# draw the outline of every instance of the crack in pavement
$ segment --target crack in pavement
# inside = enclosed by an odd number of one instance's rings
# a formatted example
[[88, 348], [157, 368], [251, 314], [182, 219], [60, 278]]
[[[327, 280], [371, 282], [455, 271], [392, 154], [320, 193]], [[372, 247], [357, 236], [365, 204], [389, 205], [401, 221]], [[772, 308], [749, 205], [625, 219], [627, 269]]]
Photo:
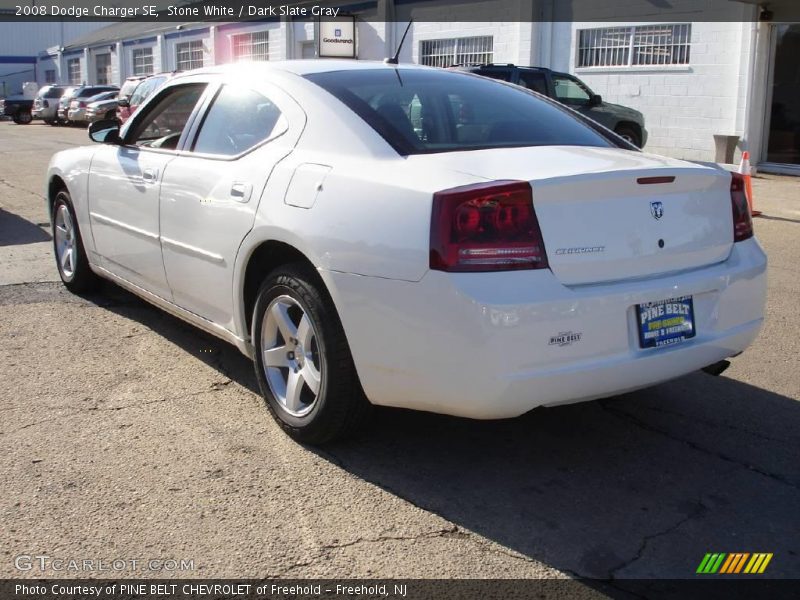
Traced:
[[65, 418], [69, 418], [80, 414], [104, 412], [113, 412], [135, 408], [142, 408], [150, 405], [175, 401], [195, 397], [204, 394], [216, 392], [225, 388], [231, 381], [216, 381], [211, 383], [208, 389], [198, 390], [185, 394], [158, 399], [139, 403], [116, 406], [104, 407], [97, 405], [85, 408], [71, 409], [66, 409], [62, 407], [55, 407], [44, 410], [69, 410], [65, 414], [61, 414], [54, 417], [26, 424], [6, 432], [0, 432], [0, 436], [14, 434], [34, 426]]
[[629, 566], [642, 558], [648, 546], [654, 539], [670, 534], [674, 532], [688, 522], [701, 516], [707, 512], [708, 508], [703, 502], [701, 497], [697, 501], [697, 508], [687, 515], [668, 527], [660, 531], [644, 536], [637, 551], [633, 557], [610, 569], [607, 575], [607, 579], [612, 580], [616, 579], [616, 573]]
[[799, 486], [783, 476], [743, 462], [732, 456], [710, 449], [690, 440], [675, 435], [668, 431], [648, 423], [628, 412], [611, 406], [601, 401], [600, 406], [607, 412], [621, 420], [647, 431], [657, 433], [669, 439], [683, 444], [695, 450], [705, 454], [733, 464], [795, 489], [800, 489]]
[[40, 193], [37, 191], [33, 191], [13, 184], [6, 179], [0, 175], [0, 185], [4, 185], [14, 190], [18, 190], [30, 194], [34, 196], [40, 197]]
[[456, 525], [449, 527], [411, 536], [397, 536], [383, 535], [371, 538], [365, 537], [360, 537], [348, 542], [336, 544], [323, 544], [318, 548], [322, 551], [306, 560], [294, 563], [277, 575], [267, 577], [278, 579], [284, 578], [288, 573], [295, 569], [312, 565], [314, 562], [327, 557], [329, 551], [365, 544], [381, 543], [393, 541], [415, 541], [425, 539], [434, 539], [440, 537], [452, 537], [456, 534], [461, 533]]

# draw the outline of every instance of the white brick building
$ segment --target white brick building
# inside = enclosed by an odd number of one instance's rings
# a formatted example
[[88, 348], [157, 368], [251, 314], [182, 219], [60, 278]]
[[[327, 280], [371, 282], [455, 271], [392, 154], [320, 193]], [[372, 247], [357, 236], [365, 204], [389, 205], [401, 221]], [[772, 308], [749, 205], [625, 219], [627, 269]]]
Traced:
[[[692, 160], [714, 160], [715, 136], [737, 136], [735, 161], [744, 148], [761, 168], [790, 172], [800, 170], [800, 81], [793, 57], [800, 51], [800, 24], [780, 23], [797, 0], [772, 0], [767, 21], [760, 21], [756, 0], [671, 0], [669, 19], [653, 14], [653, 4], [645, 1], [642, 13], [625, 12], [628, 21], [618, 21], [623, 9], [629, 11], [630, 0], [598, 3], [591, 0], [498, 0], [457, 4], [443, 0], [369, 0], [343, 6], [343, 11], [356, 15], [356, 58], [380, 60], [393, 54], [410, 18], [415, 20], [400, 54], [400, 61], [446, 66], [456, 62], [489, 62], [541, 66], [576, 75], [607, 101], [629, 106], [643, 112], [649, 136], [645, 150]], [[127, 76], [246, 60], [272, 60], [313, 57], [317, 52], [318, 22], [285, 18], [245, 23], [117, 23], [41, 54], [37, 74], [40, 84], [45, 82], [44, 74], [55, 69], [60, 83], [121, 83]], [[471, 21], [456, 21], [468, 9]]]

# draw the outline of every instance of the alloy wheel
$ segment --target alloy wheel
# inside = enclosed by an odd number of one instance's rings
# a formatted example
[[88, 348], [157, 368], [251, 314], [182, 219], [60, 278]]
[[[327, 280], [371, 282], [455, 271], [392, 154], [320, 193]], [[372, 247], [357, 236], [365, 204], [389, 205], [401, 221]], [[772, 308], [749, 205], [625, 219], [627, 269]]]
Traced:
[[316, 404], [319, 397], [324, 366], [315, 327], [307, 310], [295, 299], [287, 295], [281, 295], [272, 300], [264, 313], [262, 322], [260, 351], [262, 355], [265, 378], [272, 394], [281, 408], [294, 417], [302, 417], [311, 412]]
[[58, 264], [62, 274], [66, 280], [70, 280], [74, 277], [76, 264], [76, 256], [75, 233], [74, 225], [67, 205], [62, 203], [58, 207], [55, 217], [55, 242]]

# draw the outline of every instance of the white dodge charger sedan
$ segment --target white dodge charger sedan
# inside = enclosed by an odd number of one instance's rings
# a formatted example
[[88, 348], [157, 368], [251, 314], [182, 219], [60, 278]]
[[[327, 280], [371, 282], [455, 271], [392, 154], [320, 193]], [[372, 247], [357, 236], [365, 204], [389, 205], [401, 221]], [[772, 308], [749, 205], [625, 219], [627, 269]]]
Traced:
[[514, 417], [534, 408], [605, 397], [648, 386], [718, 363], [744, 350], [755, 339], [764, 318], [766, 257], [754, 236], [741, 177], [723, 170], [643, 153], [609, 131], [573, 111], [525, 89], [470, 74], [406, 65], [324, 60], [218, 67], [177, 75], [152, 96], [123, 127], [105, 120], [89, 127], [95, 145], [56, 153], [47, 172], [46, 192], [59, 274], [69, 290], [83, 293], [104, 277], [231, 344], [252, 358], [265, 402], [281, 426], [296, 439], [317, 444], [350, 434], [364, 421], [371, 403], [484, 419]]

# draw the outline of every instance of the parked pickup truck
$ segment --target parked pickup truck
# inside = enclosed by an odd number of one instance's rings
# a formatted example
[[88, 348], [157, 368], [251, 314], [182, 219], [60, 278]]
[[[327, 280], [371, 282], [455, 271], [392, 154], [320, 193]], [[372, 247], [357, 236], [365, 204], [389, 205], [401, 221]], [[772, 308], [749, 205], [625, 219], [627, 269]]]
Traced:
[[33, 100], [19, 96], [11, 96], [4, 99], [0, 99], [0, 115], [12, 118], [16, 124], [29, 124], [32, 120], [32, 116], [31, 112], [33, 107]]
[[584, 82], [573, 75], [539, 67], [526, 67], [509, 64], [481, 64], [479, 65], [453, 65], [453, 69], [470, 72], [483, 76], [508, 82], [518, 85], [552, 98], [603, 125], [639, 148], [643, 147], [648, 139], [643, 114], [631, 108], [603, 101], [600, 95], [595, 94]]

